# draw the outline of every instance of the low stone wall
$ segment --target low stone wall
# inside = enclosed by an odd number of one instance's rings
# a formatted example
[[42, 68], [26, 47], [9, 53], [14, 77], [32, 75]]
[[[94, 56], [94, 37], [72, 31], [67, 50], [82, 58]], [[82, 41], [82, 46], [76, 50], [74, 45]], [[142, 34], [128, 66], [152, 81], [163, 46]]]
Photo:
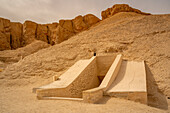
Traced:
[[89, 103], [95, 103], [101, 99], [103, 98], [103, 88], [99, 87], [97, 88], [92, 89], [84, 91], [83, 92], [83, 101]]

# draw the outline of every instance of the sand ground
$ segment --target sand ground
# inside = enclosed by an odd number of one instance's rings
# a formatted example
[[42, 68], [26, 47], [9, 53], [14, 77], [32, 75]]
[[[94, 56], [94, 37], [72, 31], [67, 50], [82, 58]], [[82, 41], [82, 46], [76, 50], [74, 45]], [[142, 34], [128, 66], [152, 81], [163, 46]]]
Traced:
[[[167, 105], [163, 107], [165, 108], [160, 109], [159, 107], [153, 107], [142, 104], [127, 100], [116, 98], [105, 97], [105, 98], [100, 101], [96, 104], [91, 104], [80, 102], [75, 101], [59, 100], [38, 100], [35, 93], [32, 93], [32, 88], [41, 84], [37, 82], [30, 84], [25, 84], [25, 86], [15, 85], [14, 86], [15, 82], [19, 82], [23, 83], [21, 82], [23, 81], [18, 80], [16, 81], [0, 81], [1, 85], [0, 87], [1, 91], [0, 96], [0, 113], [126, 113], [133, 113], [131, 112], [139, 113], [143, 113], [147, 112], [152, 113], [166, 113], [170, 112], [170, 100], [167, 99]], [[47, 80], [43, 79], [37, 79], [42, 82], [46, 81], [47, 83]], [[48, 82], [52, 81], [49, 78]], [[6, 82], [7, 84], [2, 83], [2, 82]]]

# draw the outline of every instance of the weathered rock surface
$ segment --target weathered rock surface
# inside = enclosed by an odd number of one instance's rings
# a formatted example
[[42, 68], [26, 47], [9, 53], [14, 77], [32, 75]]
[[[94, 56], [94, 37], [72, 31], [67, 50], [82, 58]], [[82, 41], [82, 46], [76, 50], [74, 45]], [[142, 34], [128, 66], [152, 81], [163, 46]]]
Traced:
[[83, 16], [80, 15], [78, 16], [74, 19], [73, 18], [73, 22], [74, 32], [76, 32], [77, 33], [87, 29], [88, 27], [86, 23], [84, 21]]
[[126, 4], [117, 4], [113, 6], [111, 7], [113, 8], [109, 8], [104, 11], [102, 11], [101, 16], [102, 16], [102, 20], [114, 15], [115, 14], [121, 12], [134, 12], [140, 14], [146, 15], [150, 15], [150, 13], [145, 13], [140, 11], [140, 10], [133, 8]]
[[59, 23], [45, 24], [38, 24], [34, 22], [26, 20], [23, 25], [20, 23], [14, 22], [10, 22], [10, 20], [0, 18], [0, 50], [15, 49], [25, 46], [35, 41], [36, 40], [40, 40], [52, 45], [63, 42], [63, 41], [68, 39], [72, 36], [87, 29], [94, 24], [100, 21], [100, 19], [95, 16], [91, 14], [87, 14], [89, 15], [81, 16], [81, 15], [71, 20], [60, 20]]
[[73, 32], [73, 27], [72, 20], [60, 20], [59, 23], [60, 26], [70, 32]]
[[0, 50], [2, 50], [11, 49], [10, 42], [10, 31], [11, 29], [10, 24], [10, 20], [6, 19], [0, 18]]
[[82, 16], [80, 15], [71, 20], [61, 20], [60, 19], [59, 24], [56, 30], [56, 35], [57, 33], [56, 39], [56, 43], [60, 43], [65, 40], [69, 39], [69, 38], [77, 33], [81, 32], [87, 29], [94, 24], [95, 24], [101, 20], [95, 16], [91, 14], [87, 14], [89, 15]]
[[59, 23], [54, 23], [50, 24], [47, 24], [48, 34], [47, 35], [48, 39], [47, 37], [48, 41], [48, 43], [52, 45], [54, 45], [56, 42], [56, 35], [57, 35], [56, 31], [58, 24]]
[[38, 51], [44, 48], [46, 48], [50, 46], [50, 45], [43, 41], [37, 40], [32, 43], [25, 46], [26, 47], [19, 48], [15, 50], [5, 50], [0, 52], [0, 62], [5, 63], [13, 63], [17, 62], [25, 57]]
[[39, 40], [41, 40], [48, 43], [47, 34], [48, 32], [47, 25], [43, 25], [39, 24], [37, 26], [36, 37], [35, 38]]
[[16, 49], [23, 46], [22, 45], [21, 43], [22, 41], [22, 37], [23, 33], [22, 35], [23, 28], [23, 25], [21, 23], [15, 22], [11, 22], [11, 40], [10, 38], [11, 45], [11, 49]]
[[58, 26], [55, 32], [56, 32], [56, 43], [60, 43], [64, 41], [65, 40], [69, 39], [70, 37], [74, 35], [74, 32], [69, 31], [68, 29], [64, 28], [59, 25]]
[[91, 25], [95, 24], [101, 20], [97, 17], [91, 14], [88, 14], [83, 17], [84, 21], [86, 24], [87, 25], [89, 26], [87, 27], [93, 26]]
[[22, 42], [24, 46], [31, 43], [32, 42], [36, 39], [36, 35], [37, 25], [35, 22], [29, 21], [25, 21], [23, 25], [23, 42]]

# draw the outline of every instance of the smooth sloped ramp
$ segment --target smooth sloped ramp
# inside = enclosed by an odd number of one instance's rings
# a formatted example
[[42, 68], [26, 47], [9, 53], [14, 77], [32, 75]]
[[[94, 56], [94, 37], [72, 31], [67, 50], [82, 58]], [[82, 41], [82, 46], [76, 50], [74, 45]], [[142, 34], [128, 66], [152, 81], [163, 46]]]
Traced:
[[36, 94], [37, 92], [37, 98], [40, 99], [44, 99], [48, 97], [52, 97], [51, 99], [54, 97], [60, 97], [77, 98], [81, 98], [82, 96], [82, 91], [96, 87], [98, 87], [100, 83], [97, 76], [97, 72], [96, 57], [92, 57], [91, 59], [87, 60], [81, 60], [76, 63], [66, 72], [61, 76], [60, 75], [59, 80], [55, 81], [50, 84], [43, 86], [38, 89], [37, 88]]
[[107, 90], [105, 93], [105, 95], [109, 95], [110, 96], [124, 98], [130, 100], [138, 101], [142, 103], [147, 104], [147, 95], [146, 78], [146, 74], [144, 61], [140, 62], [130, 61], [123, 61], [121, 65], [120, 69], [116, 78], [111, 85]]

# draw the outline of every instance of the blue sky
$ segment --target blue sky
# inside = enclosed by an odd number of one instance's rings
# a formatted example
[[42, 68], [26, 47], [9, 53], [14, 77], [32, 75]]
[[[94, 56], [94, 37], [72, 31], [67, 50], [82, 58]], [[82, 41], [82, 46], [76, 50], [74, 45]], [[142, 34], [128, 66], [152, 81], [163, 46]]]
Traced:
[[72, 19], [77, 16], [79, 15], [83, 15], [91, 13], [95, 15], [100, 18], [101, 18], [101, 11], [113, 6], [115, 4], [120, 4], [124, 3], [125, 4], [129, 4], [131, 7], [136, 8], [144, 12], [146, 12], [154, 14], [170, 14], [170, 0], [0, 0], [0, 17], [6, 18], [9, 19], [14, 22], [19, 22], [23, 23], [26, 20], [30, 20], [34, 21], [38, 23], [45, 23], [58, 22], [58, 20], [63, 19]]

